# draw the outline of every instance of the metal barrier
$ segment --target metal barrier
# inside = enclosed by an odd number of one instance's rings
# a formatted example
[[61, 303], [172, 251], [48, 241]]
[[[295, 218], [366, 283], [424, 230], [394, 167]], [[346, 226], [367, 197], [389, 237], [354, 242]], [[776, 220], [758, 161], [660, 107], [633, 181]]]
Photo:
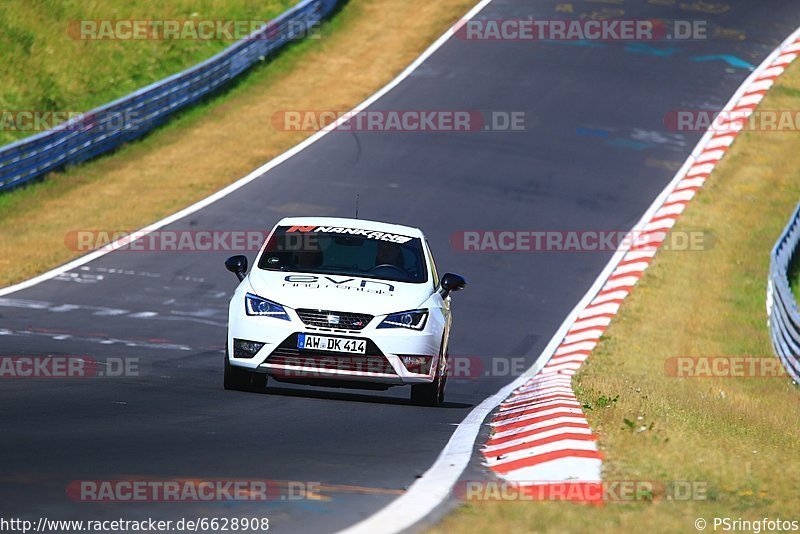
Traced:
[[767, 312], [771, 339], [775, 352], [794, 381], [800, 383], [800, 317], [795, 299], [790, 287], [788, 276], [789, 267], [800, 243], [800, 205], [798, 205], [789, 222], [771, 252], [769, 277], [767, 292]]
[[291, 41], [304, 35], [333, 11], [342, 0], [303, 0], [266, 25], [207, 60], [110, 103], [85, 113], [51, 129], [0, 148], [0, 191], [20, 185], [50, 172], [88, 159], [116, 148], [122, 144], [143, 135], [166, 120], [169, 116], [223, 86], [255, 63], [264, 59]]

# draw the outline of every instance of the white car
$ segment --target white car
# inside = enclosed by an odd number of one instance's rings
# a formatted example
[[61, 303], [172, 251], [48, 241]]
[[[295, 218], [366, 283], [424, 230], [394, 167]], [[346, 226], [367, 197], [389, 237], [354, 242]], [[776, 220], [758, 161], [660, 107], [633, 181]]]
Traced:
[[465, 279], [450, 272], [439, 279], [428, 243], [419, 228], [356, 219], [311, 217], [283, 219], [277, 224], [260, 250], [250, 273], [246, 256], [233, 256], [226, 261], [226, 267], [241, 280], [230, 302], [224, 377], [225, 389], [264, 390], [268, 375], [279, 381], [334, 387], [384, 389], [398, 385], [411, 385], [411, 400], [417, 404], [438, 405], [443, 402], [447, 371], [447, 348], [451, 324], [450, 293], [465, 288]]

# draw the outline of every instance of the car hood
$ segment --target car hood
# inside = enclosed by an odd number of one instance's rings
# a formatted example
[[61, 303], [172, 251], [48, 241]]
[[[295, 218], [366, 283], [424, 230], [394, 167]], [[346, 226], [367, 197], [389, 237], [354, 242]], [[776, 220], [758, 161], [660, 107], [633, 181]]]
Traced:
[[247, 280], [255, 294], [285, 306], [296, 309], [301, 308], [342, 311], [375, 315], [383, 315], [417, 308], [431, 296], [433, 290], [431, 283], [415, 284], [356, 277], [348, 275], [323, 275], [269, 271], [257, 268], [248, 275]]

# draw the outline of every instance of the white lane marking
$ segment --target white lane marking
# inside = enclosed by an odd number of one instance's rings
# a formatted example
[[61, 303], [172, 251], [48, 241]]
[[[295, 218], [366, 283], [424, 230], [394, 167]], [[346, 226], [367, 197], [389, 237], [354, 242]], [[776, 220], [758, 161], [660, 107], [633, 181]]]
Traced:
[[67, 273], [62, 273], [55, 277], [56, 280], [63, 281], [79, 283], [84, 284], [91, 284], [96, 283], [104, 279], [103, 275], [90, 275], [79, 272], [69, 272]]
[[[223, 328], [227, 327], [226, 317], [228, 311], [223, 308], [202, 308], [191, 311], [171, 310], [168, 316], [162, 315], [154, 311], [134, 311], [125, 309], [101, 307], [65, 303], [57, 304], [46, 301], [39, 301], [20, 299], [16, 299], [0, 297], [0, 307], [42, 310], [54, 313], [81, 312], [89, 313], [94, 316], [105, 317], [118, 317], [123, 316], [135, 319], [150, 319], [192, 322]], [[221, 321], [210, 320], [216, 317]]]
[[162, 277], [162, 274], [150, 272], [119, 268], [114, 268], [91, 266], [83, 266], [78, 270], [83, 271], [95, 271], [101, 273], [113, 274], [131, 276], [136, 276], [154, 278]]
[[102, 337], [90, 335], [86, 335], [46, 332], [27, 330], [20, 330], [0, 329], [0, 336], [19, 337], [46, 337], [58, 341], [72, 341], [84, 343], [93, 343], [103, 345], [122, 345], [132, 348], [141, 348], [165, 350], [190, 351], [199, 351], [186, 345], [175, 343], [160, 343], [136, 340], [129, 340], [111, 337]]
[[0, 307], [20, 308], [27, 309], [45, 310], [56, 313], [71, 312], [79, 310], [90, 312], [94, 315], [99, 316], [117, 316], [129, 314], [131, 311], [122, 309], [69, 304], [55, 304], [45, 301], [37, 301], [20, 299], [0, 298]]

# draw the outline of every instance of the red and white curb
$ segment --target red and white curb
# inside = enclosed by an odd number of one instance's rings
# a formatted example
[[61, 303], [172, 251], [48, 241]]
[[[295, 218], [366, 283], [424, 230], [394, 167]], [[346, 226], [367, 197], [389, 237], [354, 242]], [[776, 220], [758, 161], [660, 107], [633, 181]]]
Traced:
[[722, 122], [708, 131], [677, 175], [635, 229], [638, 242], [647, 242], [640, 246], [634, 244], [618, 252], [618, 262], [597, 294], [577, 315], [541, 372], [517, 389], [502, 402], [490, 421], [492, 435], [482, 449], [486, 465], [498, 476], [511, 482], [601, 481], [602, 455], [571, 385], [572, 378], [593, 350], [625, 299], [642, 276], [673, 225], [730, 147], [741, 129], [741, 119], [750, 116], [779, 76], [800, 55], [800, 36], [797, 31], [775, 51], [746, 81], [724, 109], [723, 117], [731, 117], [726, 124]]

